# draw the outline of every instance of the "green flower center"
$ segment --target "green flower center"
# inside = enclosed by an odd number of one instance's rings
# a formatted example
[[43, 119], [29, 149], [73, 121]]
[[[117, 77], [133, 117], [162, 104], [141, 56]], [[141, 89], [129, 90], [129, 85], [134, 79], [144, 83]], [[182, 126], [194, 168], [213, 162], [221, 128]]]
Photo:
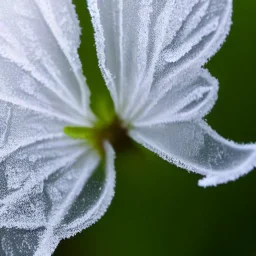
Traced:
[[113, 147], [115, 151], [119, 152], [124, 150], [132, 143], [128, 135], [128, 127], [124, 126], [122, 121], [118, 117], [114, 117], [109, 123], [99, 122], [95, 123], [93, 127], [71, 127], [69, 126], [64, 128], [65, 134], [74, 139], [84, 140], [91, 146], [102, 156], [104, 155], [104, 142], [108, 141]]

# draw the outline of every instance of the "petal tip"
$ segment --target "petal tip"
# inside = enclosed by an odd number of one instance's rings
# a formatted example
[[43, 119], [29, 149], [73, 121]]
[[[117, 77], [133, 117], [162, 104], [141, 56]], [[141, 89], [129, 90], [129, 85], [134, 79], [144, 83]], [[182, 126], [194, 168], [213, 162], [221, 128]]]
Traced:
[[198, 185], [205, 188], [208, 187], [215, 187], [221, 184], [225, 184], [231, 181], [235, 181], [239, 178], [247, 174], [252, 171], [256, 168], [256, 145], [253, 145], [255, 149], [255, 150], [252, 157], [242, 166], [236, 170], [234, 171], [230, 171], [230, 173], [229, 174], [225, 173], [225, 175], [221, 174], [217, 175], [219, 174], [204, 177], [198, 181]]

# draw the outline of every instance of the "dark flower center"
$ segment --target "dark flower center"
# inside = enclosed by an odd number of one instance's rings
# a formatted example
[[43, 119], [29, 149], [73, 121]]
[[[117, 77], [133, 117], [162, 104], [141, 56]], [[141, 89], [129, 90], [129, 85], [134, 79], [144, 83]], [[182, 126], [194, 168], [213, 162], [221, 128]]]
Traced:
[[131, 145], [131, 140], [128, 135], [128, 127], [124, 126], [122, 121], [116, 116], [110, 123], [106, 124], [101, 123], [97, 123], [92, 127], [65, 127], [64, 130], [65, 134], [72, 138], [76, 139], [80, 139], [84, 140], [95, 149], [101, 154], [99, 155], [104, 155], [104, 142], [108, 141], [112, 145], [116, 152], [124, 151], [128, 147]]

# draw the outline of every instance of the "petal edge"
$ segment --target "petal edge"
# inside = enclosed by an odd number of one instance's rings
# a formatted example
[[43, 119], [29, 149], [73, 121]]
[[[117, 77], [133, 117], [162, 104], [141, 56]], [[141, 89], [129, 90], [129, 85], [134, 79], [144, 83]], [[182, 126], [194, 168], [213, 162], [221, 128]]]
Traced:
[[256, 144], [240, 144], [224, 139], [214, 131], [202, 120], [202, 121], [174, 123], [170, 124], [139, 128], [131, 132], [132, 138], [157, 154], [164, 159], [177, 165], [177, 166], [200, 174], [206, 176], [205, 180], [199, 182], [199, 186], [213, 186], [235, 180], [241, 176], [246, 174], [254, 168], [256, 164]]

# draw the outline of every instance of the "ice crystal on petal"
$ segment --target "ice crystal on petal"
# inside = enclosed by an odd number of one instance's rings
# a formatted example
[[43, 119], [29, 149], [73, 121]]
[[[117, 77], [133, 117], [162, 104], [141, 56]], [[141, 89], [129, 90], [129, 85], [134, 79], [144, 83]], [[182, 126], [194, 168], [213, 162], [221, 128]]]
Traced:
[[[105, 144], [106, 159], [104, 167], [100, 163], [100, 158], [93, 149], [82, 140], [74, 140], [66, 136], [63, 131], [64, 127], [77, 125], [90, 127], [95, 119], [89, 107], [89, 98], [90, 94], [84, 77], [77, 51], [80, 44], [80, 26], [71, 0], [1, 0], [0, 6], [0, 155], [0, 256], [48, 256], [52, 254], [60, 240], [73, 235], [97, 221], [106, 210], [113, 196], [115, 180], [113, 161], [115, 156], [110, 145]], [[99, 167], [104, 170], [97, 171]]]
[[146, 106], [154, 104], [151, 99], [157, 100], [176, 83], [181, 84], [181, 79], [188, 74], [188, 68], [194, 68], [193, 72], [197, 71], [219, 48], [228, 33], [231, 22], [232, 0], [166, 0], [160, 1], [156, 0], [144, 1], [124, 0], [102, 1], [88, 0], [90, 10], [96, 34], [95, 35], [100, 66], [108, 87], [115, 101], [116, 111], [126, 120], [134, 121], [138, 114], [144, 110]]
[[[86, 85], [77, 51], [80, 43], [80, 31], [79, 22], [71, 0], [1, 0], [0, 5], [0, 182], [0, 256], [50, 256], [53, 252], [61, 239], [71, 236], [93, 224], [103, 215], [113, 198], [115, 182], [114, 161], [115, 155], [111, 143], [116, 140], [111, 127], [130, 135], [135, 140], [172, 163], [205, 176], [198, 184], [204, 186], [215, 185], [234, 180], [252, 170], [256, 163], [256, 145], [239, 145], [224, 139], [208, 127], [202, 119], [212, 108], [217, 97], [218, 82], [202, 67], [219, 48], [228, 34], [231, 22], [232, 0], [87, 0], [95, 31], [95, 37], [100, 67], [113, 100], [118, 121], [117, 125], [104, 126], [104, 133], [96, 144], [101, 144], [104, 154], [104, 162], [91, 144], [83, 140], [81, 132], [96, 129], [94, 116], [89, 107], [90, 93]], [[67, 130], [71, 134], [63, 134]]]
[[208, 177], [199, 182], [200, 185], [205, 186], [210, 186], [228, 182], [229, 181], [234, 180], [252, 170], [255, 164], [256, 158], [256, 145], [239, 145], [224, 139], [217, 134], [201, 120], [196, 121], [187, 121], [148, 126], [143, 127], [139, 127], [134, 131], [131, 132], [131, 136], [136, 140], [163, 158], [179, 166], [206, 176]]
[[98, 0], [88, 0], [89, 7], [95, 31], [95, 37], [100, 67], [115, 104], [116, 111], [124, 122], [131, 125], [130, 136], [135, 140], [167, 160], [179, 166], [206, 176], [199, 184], [203, 186], [210, 186], [234, 180], [252, 170], [256, 164], [256, 144], [240, 145], [226, 140], [214, 132], [201, 120], [212, 108], [217, 98], [218, 82], [202, 66], [216, 53], [228, 35], [231, 23], [232, 5], [232, 0], [165, 0], [161, 1], [155, 0], [143, 1], [127, 0], [114, 0], [110, 1]]

